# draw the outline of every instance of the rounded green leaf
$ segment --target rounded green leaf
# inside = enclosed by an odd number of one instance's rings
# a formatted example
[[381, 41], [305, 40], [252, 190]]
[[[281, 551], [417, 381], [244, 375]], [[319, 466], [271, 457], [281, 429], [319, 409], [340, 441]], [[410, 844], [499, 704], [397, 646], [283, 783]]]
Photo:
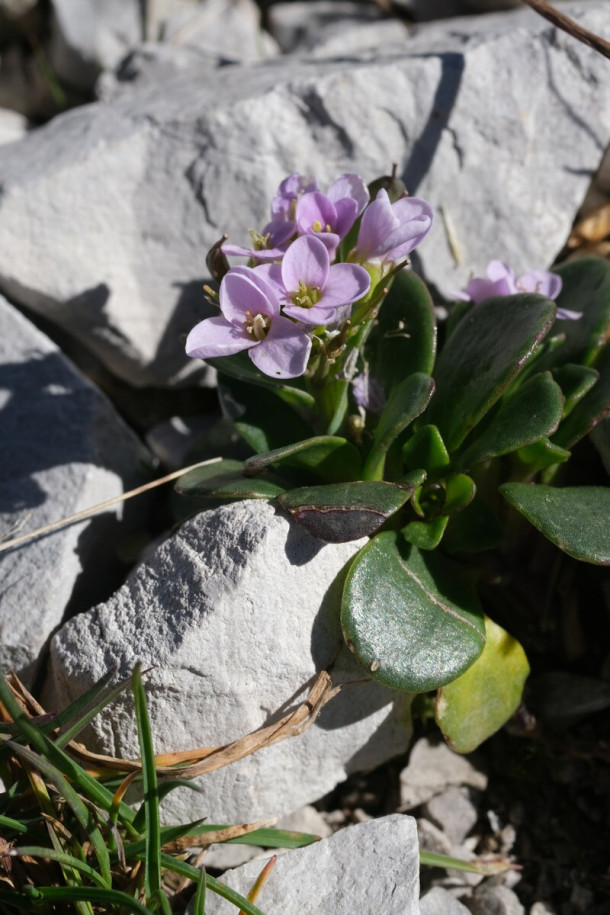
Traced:
[[564, 398], [560, 387], [553, 379], [549, 371], [534, 376], [516, 390], [513, 395], [500, 403], [499, 408], [483, 432], [466, 449], [457, 462], [458, 466], [468, 468], [493, 457], [503, 455], [546, 438], [556, 430], [562, 418], [564, 405]]
[[406, 541], [423, 550], [433, 550], [439, 545], [443, 537], [444, 532], [448, 522], [448, 517], [444, 516], [440, 516], [430, 521], [425, 521], [417, 520], [409, 522], [405, 527], [400, 530]]
[[436, 346], [436, 324], [434, 306], [429, 292], [425, 284], [415, 272], [405, 269], [398, 273], [380, 309], [376, 325], [371, 335], [367, 349], [367, 356], [373, 376], [380, 381], [388, 392], [404, 378], [406, 365], [413, 372], [431, 373], [434, 365]]
[[320, 486], [302, 487], [289, 491], [278, 498], [279, 503], [293, 518], [313, 536], [326, 542], [341, 543], [371, 535], [411, 497], [414, 485], [382, 482], [358, 482]]
[[610, 347], [606, 346], [595, 365], [599, 376], [591, 388], [573, 408], [568, 416], [562, 423], [553, 438], [553, 443], [566, 449], [570, 449], [598, 424], [610, 411]]
[[475, 495], [473, 501], [462, 510], [451, 516], [443, 541], [443, 548], [450, 553], [471, 552], [480, 552], [495, 548], [504, 541], [504, 530], [497, 516], [482, 499]]
[[443, 470], [450, 465], [450, 458], [437, 426], [427, 425], [419, 429], [403, 446], [403, 458], [406, 467], [410, 469], [425, 468], [429, 474]]
[[470, 431], [496, 402], [533, 354], [553, 324], [556, 308], [554, 303], [538, 295], [521, 294], [507, 297], [490, 298], [473, 306], [459, 323], [447, 341], [438, 360], [434, 374], [436, 391], [429, 410], [429, 422], [437, 425], [449, 451], [453, 452], [459, 447]]
[[583, 257], [566, 262], [554, 270], [562, 279], [562, 290], [557, 299], [557, 307], [582, 312], [582, 317], [574, 321], [570, 320], [560, 322], [562, 331], [565, 335], [565, 343], [553, 353], [553, 364], [572, 362], [580, 362], [591, 366], [607, 340], [608, 327], [610, 323], [610, 264], [600, 258], [592, 257]]
[[570, 487], [560, 488], [522, 483], [505, 483], [499, 489], [501, 495], [552, 542], [573, 558], [595, 564], [610, 565], [610, 487]]
[[524, 650], [516, 640], [489, 618], [485, 618], [486, 643], [481, 655], [465, 673], [438, 691], [436, 702], [436, 720], [449, 746], [456, 752], [467, 753], [472, 751], [505, 724], [520, 704], [523, 688], [530, 669]]
[[364, 466], [363, 475], [366, 480], [382, 479], [386, 454], [394, 441], [426, 408], [434, 390], [434, 381], [430, 376], [423, 373], [415, 373], [404, 379], [394, 387], [379, 419], [372, 446]]
[[398, 532], [384, 532], [376, 536], [355, 558], [348, 571], [342, 598], [342, 626], [347, 645], [372, 678], [390, 687], [415, 692], [428, 691], [452, 681], [467, 669], [482, 651], [485, 639], [483, 618], [474, 585], [460, 575], [459, 568], [436, 554], [423, 554], [414, 547], [410, 547]]

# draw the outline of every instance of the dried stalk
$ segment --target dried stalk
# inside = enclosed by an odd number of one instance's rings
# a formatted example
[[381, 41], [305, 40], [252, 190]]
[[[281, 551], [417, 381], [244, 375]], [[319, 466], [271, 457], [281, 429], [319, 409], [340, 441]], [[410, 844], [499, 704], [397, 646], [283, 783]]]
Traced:
[[610, 59], [610, 43], [594, 33], [583, 27], [574, 20], [557, 10], [545, 0], [524, 0], [533, 10], [545, 18], [558, 28], [564, 31], [604, 56]]

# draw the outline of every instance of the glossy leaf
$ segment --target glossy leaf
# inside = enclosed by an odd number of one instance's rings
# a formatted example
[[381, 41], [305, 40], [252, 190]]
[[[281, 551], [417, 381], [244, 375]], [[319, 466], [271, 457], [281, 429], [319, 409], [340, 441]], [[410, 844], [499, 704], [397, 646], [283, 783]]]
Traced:
[[566, 262], [554, 270], [562, 278], [563, 288], [557, 299], [557, 307], [582, 312], [582, 317], [576, 321], [568, 320], [560, 322], [561, 331], [565, 334], [565, 342], [552, 356], [553, 364], [570, 362], [593, 365], [597, 356], [607, 340], [610, 323], [610, 264], [600, 258], [590, 257], [583, 257]]
[[460, 511], [467, 507], [472, 501], [476, 492], [476, 486], [472, 478], [465, 474], [459, 473], [450, 475], [446, 480], [445, 485], [445, 499], [442, 511], [442, 514], [448, 516]]
[[254, 365], [245, 351], [231, 356], [205, 360], [207, 364], [213, 367], [222, 375], [245, 383], [249, 386], [256, 385], [271, 390], [286, 403], [304, 410], [313, 410], [315, 405], [313, 397], [299, 386], [299, 379], [295, 379], [296, 384], [289, 384], [283, 383], [259, 371]]
[[433, 550], [439, 545], [443, 537], [448, 521], [448, 517], [440, 516], [430, 521], [417, 520], [409, 522], [406, 526], [401, 529], [401, 533], [406, 541], [423, 550]]
[[472, 502], [461, 511], [451, 516], [443, 541], [443, 548], [450, 553], [469, 552], [480, 552], [495, 548], [503, 543], [504, 535], [504, 530], [497, 516], [486, 504], [483, 500], [476, 496]]
[[287, 485], [273, 474], [255, 477], [244, 476], [244, 465], [242, 461], [224, 460], [217, 463], [194, 469], [179, 478], [175, 486], [176, 491], [182, 495], [212, 498], [264, 498], [271, 499], [286, 491]]
[[433, 425], [426, 425], [416, 431], [403, 447], [403, 459], [406, 467], [410, 469], [423, 468], [431, 475], [448, 467], [450, 463], [450, 457], [437, 427]]
[[365, 463], [363, 474], [364, 479], [371, 480], [382, 479], [387, 451], [395, 440], [426, 408], [434, 390], [434, 382], [430, 376], [422, 373], [416, 373], [409, 376], [392, 389], [387, 403], [380, 417], [371, 449]]
[[230, 377], [219, 373], [218, 392], [224, 414], [234, 422], [236, 428], [248, 444], [257, 452], [265, 452], [292, 442], [306, 439], [312, 432], [312, 427], [302, 412], [283, 401], [278, 392]]
[[437, 425], [449, 451], [454, 452], [484, 415], [489, 411], [533, 354], [553, 324], [556, 309], [554, 303], [538, 295], [523, 294], [508, 297], [492, 298], [473, 306], [459, 323], [445, 345], [436, 365], [435, 374], [436, 390], [428, 415], [429, 422]]
[[563, 415], [564, 401], [561, 389], [553, 379], [549, 371], [534, 376], [516, 390], [513, 395], [501, 403], [498, 410], [485, 429], [465, 450], [458, 458], [456, 463], [459, 467], [468, 468], [494, 457], [509, 453], [548, 437], [557, 429]]
[[481, 652], [485, 641], [482, 613], [473, 584], [460, 575], [459, 568], [435, 553], [423, 553], [405, 543], [400, 533], [382, 532], [354, 558], [347, 575], [342, 599], [342, 625], [346, 642], [357, 659], [371, 677], [390, 687], [416, 692], [431, 690], [454, 680], [472, 664]]
[[409, 371], [431, 374], [434, 364], [436, 345], [436, 323], [433, 303], [427, 287], [418, 275], [410, 270], [402, 270], [397, 275], [380, 309], [376, 325], [370, 339], [367, 351], [372, 375], [382, 384], [388, 393], [404, 379], [405, 367], [409, 366]]
[[540, 441], [521, 449], [517, 453], [517, 458], [521, 463], [529, 468], [529, 474], [532, 476], [536, 473], [550, 466], [567, 461], [571, 456], [571, 452], [553, 444], [548, 438]]
[[414, 486], [373, 481], [296, 488], [279, 497], [278, 502], [293, 518], [313, 536], [326, 542], [338, 543], [354, 540], [372, 534], [409, 499], [413, 491]]
[[526, 655], [520, 643], [492, 620], [485, 618], [486, 643], [482, 653], [470, 668], [458, 678], [438, 691], [436, 701], [436, 720], [449, 746], [458, 753], [469, 753], [504, 725], [519, 706], [525, 682], [530, 670]]
[[608, 565], [610, 561], [610, 488], [593, 486], [560, 488], [522, 483], [505, 483], [499, 489], [503, 497], [552, 542], [569, 555], [577, 559], [595, 564]]
[[604, 417], [610, 413], [610, 347], [606, 347], [596, 364], [599, 375], [597, 382], [581, 400], [574, 407], [570, 414], [564, 421], [553, 437], [553, 443], [566, 449], [570, 449], [597, 425]]
[[586, 366], [570, 363], [553, 370], [553, 378], [560, 385], [564, 398], [564, 417], [568, 415], [574, 407], [588, 392], [595, 384], [600, 375], [596, 370]]
[[344, 438], [333, 436], [318, 436], [273, 450], [265, 454], [259, 454], [245, 461], [244, 470], [246, 474], [255, 474], [273, 464], [282, 464], [308, 471], [328, 483], [354, 481], [360, 478], [362, 467], [360, 455], [356, 447]]

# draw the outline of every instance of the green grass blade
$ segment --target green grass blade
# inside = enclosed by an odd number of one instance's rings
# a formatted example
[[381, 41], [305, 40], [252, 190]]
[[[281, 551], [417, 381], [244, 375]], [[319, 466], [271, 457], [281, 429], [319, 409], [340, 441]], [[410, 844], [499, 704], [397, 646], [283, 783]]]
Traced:
[[55, 861], [66, 867], [70, 867], [86, 875], [99, 887], [108, 889], [108, 885], [97, 871], [85, 862], [74, 856], [64, 852], [60, 852], [54, 849], [38, 846], [19, 846], [10, 849], [6, 854], [10, 857], [16, 857], [25, 855]]
[[156, 890], [149, 901], [149, 905], [153, 902], [153, 908], [155, 912], [160, 912], [164, 915], [172, 915], [171, 907], [168, 898], [162, 890]]
[[[242, 909], [245, 915], [265, 915], [260, 909], [240, 894], [209, 875], [205, 874], [206, 887], [229, 901], [238, 908]], [[188, 878], [194, 881], [198, 881], [202, 873], [200, 869], [178, 859], [162, 853], [161, 858], [163, 867]]]
[[110, 911], [110, 906], [120, 906], [138, 915], [151, 915], [151, 911], [139, 903], [136, 899], [121, 891], [108, 889], [81, 887], [26, 887], [23, 894], [37, 903], [35, 911], [41, 912], [40, 903], [46, 902], [55, 904], [65, 902], [89, 901], [104, 906], [103, 911]]
[[511, 862], [501, 856], [493, 856], [492, 860], [488, 861], [479, 858], [469, 861], [456, 858], [437, 853], [422, 850], [419, 854], [420, 864], [439, 868], [450, 869], [487, 876], [505, 872], [511, 869]]
[[4, 815], [0, 815], [0, 826], [5, 828], [12, 829], [18, 832], [22, 833], [26, 833], [28, 830], [28, 826], [23, 823]]
[[200, 878], [197, 884], [197, 888], [193, 903], [192, 915], [205, 915], [206, 883], [206, 876], [205, 868], [200, 868]]
[[[174, 826], [160, 827], [160, 843], [161, 847], [186, 835], [196, 832], [201, 833], [201, 828], [204, 820], [198, 820], [190, 823]], [[134, 857], [138, 857], [146, 851], [146, 840], [143, 838], [131, 843], [125, 844], [124, 849], [127, 858]]]
[[0, 904], [6, 906], [10, 906], [18, 909], [27, 911], [40, 912], [40, 907], [29, 898], [21, 893], [15, 891], [0, 889]]
[[140, 664], [137, 664], [133, 672], [132, 683], [141, 759], [145, 812], [145, 891], [148, 898], [161, 892], [161, 831], [159, 809], [158, 784], [150, 723], [146, 705], [146, 699], [142, 683]]
[[97, 857], [101, 873], [108, 887], [112, 886], [109, 853], [102, 835], [90, 812], [77, 793], [61, 772], [46, 759], [25, 747], [12, 742], [8, 742], [13, 752], [31, 765], [49, 779], [72, 810], [78, 821], [87, 833]]
[[94, 700], [104, 691], [110, 680], [114, 678], [116, 672], [112, 671], [90, 689], [59, 714], [55, 721], [55, 727], [61, 727], [69, 722], [73, 722], [59, 736], [55, 741], [56, 745], [63, 748], [83, 730], [95, 716], [129, 686], [130, 678], [122, 681], [111, 690], [105, 693], [95, 702]]
[[[197, 793], [202, 793], [202, 789], [197, 785], [187, 779], [164, 779], [158, 786], [158, 795], [160, 804], [169, 793], [179, 787], [185, 787]], [[145, 806], [143, 803], [138, 810], [132, 824], [133, 828], [140, 833], [144, 831], [145, 825]]]
[[[15, 723], [19, 725], [25, 738], [30, 745], [56, 766], [56, 768], [78, 786], [82, 793], [87, 795], [92, 802], [106, 811], [110, 811], [112, 807], [113, 795], [96, 780], [87, 774], [84, 769], [36, 727], [21, 710], [6, 682], [4, 677], [0, 676], [0, 699], [10, 714]], [[130, 826], [135, 814], [126, 804], [120, 804], [120, 817], [123, 824], [131, 832]], [[3, 746], [8, 746], [6, 741]]]

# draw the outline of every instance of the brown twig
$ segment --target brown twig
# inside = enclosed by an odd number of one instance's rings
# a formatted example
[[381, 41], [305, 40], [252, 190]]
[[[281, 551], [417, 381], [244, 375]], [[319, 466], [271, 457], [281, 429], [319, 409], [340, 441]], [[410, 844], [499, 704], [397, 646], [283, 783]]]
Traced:
[[610, 43], [604, 39], [580, 25], [574, 20], [557, 10], [545, 0], [523, 0], [531, 8], [556, 26], [604, 56], [610, 59]]

